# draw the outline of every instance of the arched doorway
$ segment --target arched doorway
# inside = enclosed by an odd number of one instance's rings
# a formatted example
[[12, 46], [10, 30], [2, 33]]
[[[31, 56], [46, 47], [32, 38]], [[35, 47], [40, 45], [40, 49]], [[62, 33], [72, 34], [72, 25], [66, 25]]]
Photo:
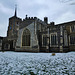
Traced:
[[27, 28], [25, 29], [24, 30], [22, 36], [22, 46], [30, 46], [30, 32]]
[[9, 50], [10, 48], [10, 44], [8, 43], [7, 42], [4, 46], [5, 51], [6, 50]]

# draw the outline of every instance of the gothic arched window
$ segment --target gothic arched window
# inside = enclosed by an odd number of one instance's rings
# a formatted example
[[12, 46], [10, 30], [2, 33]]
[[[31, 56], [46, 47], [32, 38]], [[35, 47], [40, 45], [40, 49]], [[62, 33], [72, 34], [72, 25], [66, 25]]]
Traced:
[[56, 38], [56, 34], [52, 34], [51, 37], [51, 45], [56, 45], [57, 44], [56, 41], [57, 41]]
[[47, 35], [43, 35], [43, 46], [47, 46]]
[[26, 28], [23, 32], [22, 39], [22, 46], [30, 46], [30, 31], [27, 29]]
[[70, 43], [71, 45], [75, 45], [75, 36], [73, 35], [71, 35], [70, 38]]
[[75, 25], [72, 25], [71, 27], [71, 31], [74, 32], [75, 32]]

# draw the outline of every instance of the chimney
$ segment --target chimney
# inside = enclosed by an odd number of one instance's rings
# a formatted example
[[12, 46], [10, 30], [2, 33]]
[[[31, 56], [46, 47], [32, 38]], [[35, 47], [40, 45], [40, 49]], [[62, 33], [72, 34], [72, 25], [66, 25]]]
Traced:
[[50, 25], [55, 25], [55, 23], [54, 22], [50, 22]]
[[44, 21], [47, 25], [48, 21], [48, 17], [44, 17]]

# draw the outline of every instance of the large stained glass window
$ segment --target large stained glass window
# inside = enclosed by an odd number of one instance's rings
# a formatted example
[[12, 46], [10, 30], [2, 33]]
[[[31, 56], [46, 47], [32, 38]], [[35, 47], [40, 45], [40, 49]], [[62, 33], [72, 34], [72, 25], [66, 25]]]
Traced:
[[26, 28], [23, 32], [22, 39], [22, 46], [30, 46], [30, 31], [27, 29]]

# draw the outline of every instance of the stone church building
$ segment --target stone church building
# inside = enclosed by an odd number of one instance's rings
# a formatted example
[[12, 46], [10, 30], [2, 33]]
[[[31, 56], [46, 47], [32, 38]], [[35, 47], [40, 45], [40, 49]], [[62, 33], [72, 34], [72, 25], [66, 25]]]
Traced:
[[7, 37], [0, 37], [0, 50], [3, 51], [1, 50], [6, 51], [18, 51], [22, 52], [20, 51], [29, 52], [62, 52], [75, 51], [75, 21], [68, 22], [60, 24], [56, 24], [56, 26], [54, 22], [52, 22], [48, 23], [48, 18], [46, 17], [44, 17], [44, 21], [41, 20], [36, 17], [29, 17], [26, 15], [25, 19], [22, 20], [21, 18], [17, 17], [17, 13], [15, 8], [15, 12], [14, 16], [10, 17], [9, 19], [9, 23], [7, 33]]

